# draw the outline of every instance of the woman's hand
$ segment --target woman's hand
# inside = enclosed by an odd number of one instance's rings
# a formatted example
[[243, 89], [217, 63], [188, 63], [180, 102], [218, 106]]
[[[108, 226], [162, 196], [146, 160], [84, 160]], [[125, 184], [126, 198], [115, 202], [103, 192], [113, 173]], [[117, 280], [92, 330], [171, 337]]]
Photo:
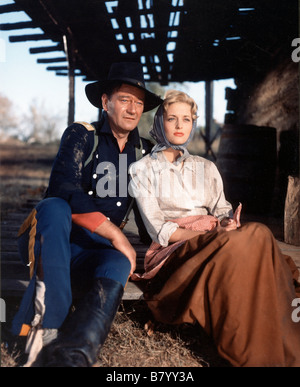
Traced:
[[234, 219], [226, 218], [220, 222], [220, 226], [218, 226], [222, 229], [226, 229], [224, 230], [229, 231], [236, 230], [238, 228], [238, 224], [237, 223]]
[[229, 218], [224, 218], [220, 223], [220, 227], [228, 231], [236, 230], [237, 228], [241, 227], [240, 218], [242, 206], [241, 202], [235, 211], [235, 212], [233, 216], [233, 219]]
[[130, 277], [136, 269], [136, 252], [130, 243], [127, 238], [119, 228], [109, 220], [106, 220], [94, 231], [99, 235], [109, 240], [114, 248], [118, 250], [126, 256], [129, 260], [131, 264], [131, 268]]

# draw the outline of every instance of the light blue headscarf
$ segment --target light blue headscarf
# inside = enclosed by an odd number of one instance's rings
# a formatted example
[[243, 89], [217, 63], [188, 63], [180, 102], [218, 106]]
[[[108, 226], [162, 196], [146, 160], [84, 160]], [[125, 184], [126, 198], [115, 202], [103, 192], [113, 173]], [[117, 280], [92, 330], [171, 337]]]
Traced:
[[158, 109], [155, 115], [154, 119], [154, 123], [152, 128], [150, 134], [157, 143], [151, 150], [151, 157], [157, 160], [157, 153], [171, 147], [176, 150], [179, 150], [183, 152], [182, 156], [176, 160], [175, 165], [179, 164], [182, 161], [189, 156], [189, 152], [186, 148], [189, 143], [192, 139], [197, 125], [197, 120], [193, 120], [193, 126], [189, 137], [185, 143], [180, 145], [176, 145], [169, 142], [166, 137], [164, 127], [163, 116], [164, 108], [162, 104]]

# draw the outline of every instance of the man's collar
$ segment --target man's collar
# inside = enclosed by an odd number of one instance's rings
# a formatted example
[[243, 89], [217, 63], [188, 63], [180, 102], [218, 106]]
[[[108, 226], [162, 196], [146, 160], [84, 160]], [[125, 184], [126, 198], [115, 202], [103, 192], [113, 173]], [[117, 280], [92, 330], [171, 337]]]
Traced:
[[[100, 133], [107, 134], [113, 136], [112, 130], [111, 130], [108, 119], [107, 114], [105, 111], [103, 111], [100, 123]], [[132, 143], [132, 145], [139, 148], [140, 146], [140, 138], [137, 126], [133, 131], [130, 132], [128, 138], [128, 142]]]

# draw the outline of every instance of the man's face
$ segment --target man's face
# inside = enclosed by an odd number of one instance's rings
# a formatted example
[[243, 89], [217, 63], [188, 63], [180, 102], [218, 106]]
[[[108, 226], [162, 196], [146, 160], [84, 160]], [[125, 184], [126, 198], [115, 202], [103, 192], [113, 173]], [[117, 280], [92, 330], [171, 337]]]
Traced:
[[110, 100], [106, 94], [102, 95], [102, 103], [103, 109], [107, 112], [110, 125], [112, 131], [118, 134], [127, 134], [133, 130], [137, 126], [143, 112], [144, 108], [144, 101], [145, 95], [144, 91], [136, 87], [127, 84], [123, 84], [120, 89], [112, 94]]

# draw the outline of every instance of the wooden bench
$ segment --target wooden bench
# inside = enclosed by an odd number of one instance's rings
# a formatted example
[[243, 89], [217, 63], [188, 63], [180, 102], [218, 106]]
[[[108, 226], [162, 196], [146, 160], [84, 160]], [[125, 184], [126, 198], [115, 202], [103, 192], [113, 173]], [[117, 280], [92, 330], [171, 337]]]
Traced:
[[[1, 297], [5, 299], [5, 297], [14, 296], [21, 297], [29, 283], [29, 271], [27, 267], [22, 264], [19, 258], [17, 248], [17, 234], [20, 226], [29, 213], [32, 208], [36, 205], [37, 201], [28, 201], [23, 209], [9, 215], [6, 219], [1, 222]], [[133, 213], [125, 228], [124, 232], [134, 247], [137, 253], [137, 272], [143, 272], [143, 261], [147, 246], [141, 243], [138, 236], [137, 228], [133, 220]], [[141, 283], [128, 281], [123, 297], [124, 300], [137, 300], [143, 298], [143, 292], [141, 287]], [[300, 246], [294, 246], [278, 241], [278, 245], [283, 253], [292, 257], [300, 270]]]
[[[26, 218], [31, 210], [37, 203], [36, 201], [28, 201], [23, 208], [14, 213], [9, 214], [1, 223], [1, 297], [5, 299], [7, 297], [22, 297], [29, 283], [29, 271], [27, 267], [23, 265], [19, 257], [17, 243], [17, 237], [18, 231], [22, 223]], [[134, 247], [137, 253], [137, 272], [143, 272], [143, 261], [147, 246], [141, 243], [138, 234], [136, 226], [133, 220], [133, 213], [132, 213], [129, 221], [125, 227], [124, 232]], [[137, 300], [142, 298], [143, 294], [141, 284], [129, 281], [127, 285], [123, 296], [123, 300]]]

